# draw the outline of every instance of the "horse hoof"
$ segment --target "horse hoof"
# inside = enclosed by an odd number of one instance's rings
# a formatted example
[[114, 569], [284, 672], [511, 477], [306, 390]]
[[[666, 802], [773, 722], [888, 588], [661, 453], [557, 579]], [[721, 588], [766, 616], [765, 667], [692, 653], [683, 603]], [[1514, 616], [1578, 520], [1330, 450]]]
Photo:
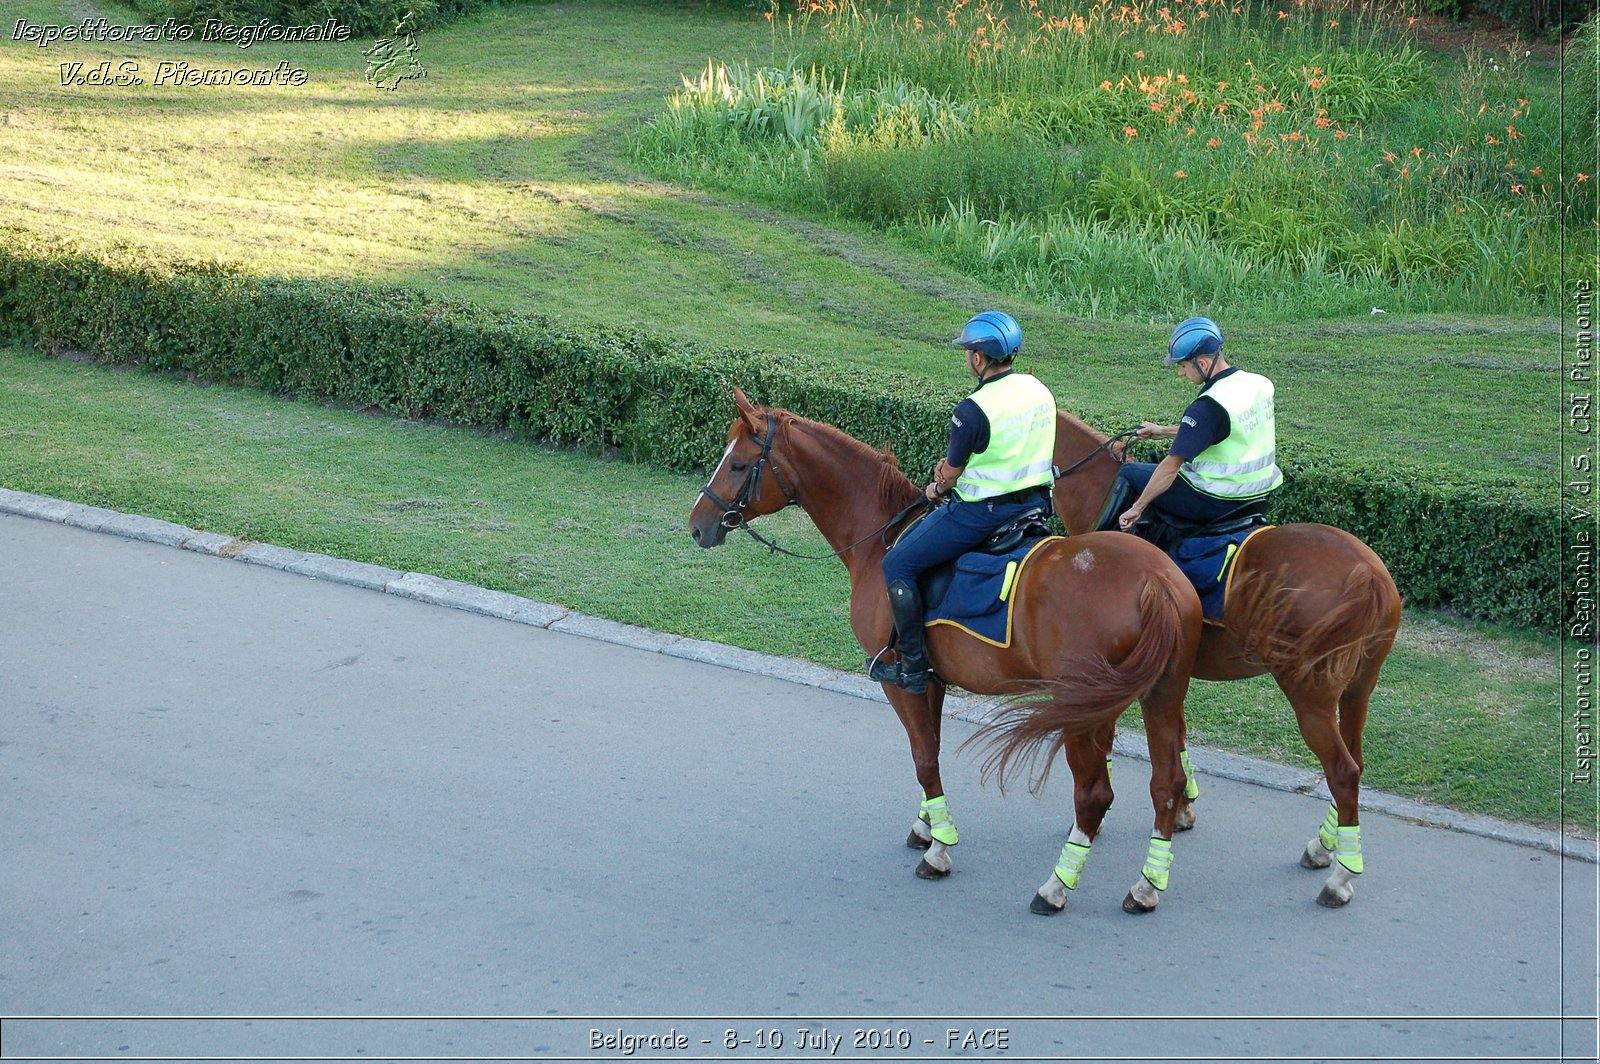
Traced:
[[938, 879], [950, 875], [950, 869], [937, 869], [924, 858], [916, 867], [915, 872], [918, 877], [926, 879]]
[[1330, 885], [1324, 885], [1316, 899], [1318, 904], [1329, 908], [1340, 908], [1346, 906], [1353, 897], [1353, 890], [1342, 894]]
[[1030, 912], [1036, 914], [1050, 916], [1058, 914], [1065, 908], [1064, 904], [1060, 906], [1054, 905], [1041, 894], [1036, 893], [1029, 904]]
[[1313, 842], [1303, 851], [1299, 861], [1301, 867], [1310, 870], [1319, 870], [1328, 868], [1332, 862], [1332, 853], [1321, 848], [1320, 844]]
[[932, 839], [920, 836], [915, 830], [908, 834], [905, 845], [909, 848], [924, 850], [928, 849], [932, 843]]
[[1155, 905], [1147, 905], [1137, 899], [1131, 891], [1125, 897], [1122, 903], [1123, 911], [1132, 914], [1141, 914], [1154, 911]]
[[1191, 807], [1186, 806], [1176, 814], [1174, 825], [1175, 830], [1180, 831], [1192, 830], [1196, 823], [1196, 815]]

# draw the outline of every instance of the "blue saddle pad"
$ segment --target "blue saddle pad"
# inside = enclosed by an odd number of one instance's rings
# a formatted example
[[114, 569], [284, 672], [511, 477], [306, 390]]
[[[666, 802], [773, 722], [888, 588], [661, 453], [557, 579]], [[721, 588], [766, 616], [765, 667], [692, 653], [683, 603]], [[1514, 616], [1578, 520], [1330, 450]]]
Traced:
[[941, 601], [931, 608], [925, 618], [925, 625], [945, 624], [952, 625], [983, 641], [1002, 647], [1010, 646], [1011, 608], [1018, 574], [1031, 553], [1046, 543], [1062, 537], [1051, 536], [1024, 542], [1005, 554], [968, 553], [955, 560], [952, 580]]
[[1193, 537], [1182, 542], [1173, 549], [1171, 556], [1180, 569], [1193, 585], [1200, 598], [1205, 619], [1220, 623], [1223, 617], [1229, 572], [1239, 550], [1249, 537], [1269, 526], [1258, 526], [1230, 533]]

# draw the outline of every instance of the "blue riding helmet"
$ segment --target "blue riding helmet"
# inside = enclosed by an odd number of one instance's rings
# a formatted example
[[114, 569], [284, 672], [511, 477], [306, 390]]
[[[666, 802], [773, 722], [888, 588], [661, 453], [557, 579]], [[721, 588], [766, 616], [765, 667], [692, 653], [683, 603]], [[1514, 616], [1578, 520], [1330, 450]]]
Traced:
[[1218, 327], [1211, 319], [1203, 317], [1192, 317], [1180, 323], [1171, 335], [1168, 353], [1162, 365], [1169, 367], [1198, 355], [1212, 355], [1220, 352], [1224, 341], [1223, 335]]
[[1008, 362], [1014, 358], [1022, 346], [1022, 331], [1017, 322], [1007, 313], [996, 311], [985, 311], [971, 318], [966, 324], [960, 336], [954, 340], [952, 344], [971, 350], [977, 350], [993, 361]]

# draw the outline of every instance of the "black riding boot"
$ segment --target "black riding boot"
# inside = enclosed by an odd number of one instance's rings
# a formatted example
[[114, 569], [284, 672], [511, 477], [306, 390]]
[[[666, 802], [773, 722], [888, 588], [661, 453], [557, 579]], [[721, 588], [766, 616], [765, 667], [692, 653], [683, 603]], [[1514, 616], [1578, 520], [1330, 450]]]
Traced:
[[868, 675], [876, 681], [901, 687], [912, 693], [918, 694], [926, 692], [931, 674], [925, 652], [923, 620], [924, 611], [920, 593], [915, 586], [904, 581], [896, 581], [887, 589], [898, 642], [899, 658], [891, 663], [880, 658], [874, 661]]
[[1130, 483], [1119, 476], [1114, 480], [1110, 493], [1098, 519], [1091, 531], [1113, 531], [1119, 528], [1118, 520], [1135, 500], [1136, 496]]

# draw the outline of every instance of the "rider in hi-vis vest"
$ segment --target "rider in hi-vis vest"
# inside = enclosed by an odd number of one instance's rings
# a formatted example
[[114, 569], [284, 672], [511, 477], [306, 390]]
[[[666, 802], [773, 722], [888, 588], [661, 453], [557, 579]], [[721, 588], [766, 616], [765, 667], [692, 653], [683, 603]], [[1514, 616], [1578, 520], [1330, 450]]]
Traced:
[[977, 547], [995, 531], [1035, 509], [1049, 515], [1056, 419], [1055, 401], [1049, 389], [1030, 374], [1015, 373], [1011, 365], [1023, 342], [1020, 327], [1009, 315], [991, 310], [971, 318], [954, 344], [965, 349], [969, 371], [980, 379], [978, 389], [953, 410], [948, 448], [924, 494], [932, 502], [950, 496], [948, 501], [911, 526], [885, 555], [883, 567], [898, 646], [898, 657], [890, 660], [882, 652], [870, 663], [871, 678], [918, 694], [926, 691], [931, 674], [924, 647], [923, 606], [917, 580], [923, 572]]
[[1276, 464], [1275, 437], [1274, 388], [1272, 382], [1264, 376], [1237, 370], [1231, 374], [1216, 380], [1201, 394], [1221, 405], [1228, 416], [1231, 427], [1230, 435], [1179, 466], [1179, 475], [1200, 493], [1234, 502], [1261, 497], [1281, 485], [1283, 478]]
[[[1176, 426], [1165, 426], [1145, 421], [1136, 434], [1143, 439], [1171, 438], [1170, 454], [1160, 464], [1127, 462], [1122, 468], [1099, 527], [1131, 531], [1148, 510], [1183, 523], [1203, 525], [1227, 517], [1265, 511], [1271, 495], [1284, 481], [1276, 461], [1274, 386], [1268, 378], [1230, 366], [1222, 352], [1223, 335], [1212, 320], [1200, 316], [1182, 321], [1171, 336], [1164, 365], [1177, 367], [1179, 374], [1202, 389]], [[1135, 494], [1135, 501], [1119, 516], [1120, 505]]]

